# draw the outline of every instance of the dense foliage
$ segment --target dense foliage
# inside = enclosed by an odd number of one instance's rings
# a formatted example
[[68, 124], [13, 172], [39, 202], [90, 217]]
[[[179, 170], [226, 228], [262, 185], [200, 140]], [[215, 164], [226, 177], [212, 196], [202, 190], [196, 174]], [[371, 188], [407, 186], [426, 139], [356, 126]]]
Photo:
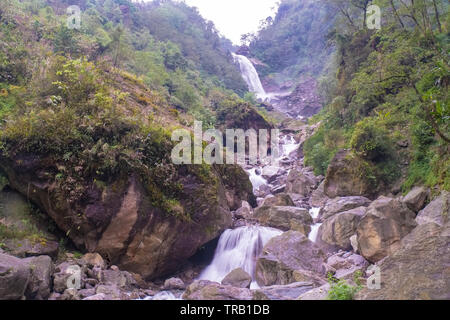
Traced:
[[[326, 97], [327, 105], [314, 121], [323, 121], [320, 129], [305, 145], [306, 162], [315, 168], [316, 173], [324, 174], [335, 153], [342, 148], [351, 149], [358, 158], [370, 166], [377, 184], [393, 182], [402, 175], [403, 187], [405, 191], [417, 183], [450, 189], [449, 127], [450, 105], [448, 91], [450, 70], [449, 65], [448, 3], [424, 0], [415, 2], [393, 1], [365, 1], [362, 7], [357, 3], [338, 1], [333, 2], [342, 14], [336, 25], [334, 40], [337, 48], [336, 71], [328, 76], [322, 94]], [[383, 7], [383, 22], [381, 30], [368, 30], [363, 22], [363, 8], [374, 3]]]

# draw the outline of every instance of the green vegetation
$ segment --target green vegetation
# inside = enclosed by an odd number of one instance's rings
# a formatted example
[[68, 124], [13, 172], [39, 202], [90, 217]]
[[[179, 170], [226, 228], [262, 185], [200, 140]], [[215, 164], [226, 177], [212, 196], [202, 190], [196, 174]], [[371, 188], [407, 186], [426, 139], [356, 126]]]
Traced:
[[337, 52], [334, 69], [323, 81], [327, 84], [322, 87], [322, 95], [327, 104], [322, 112], [314, 117], [311, 122], [322, 121], [322, 125], [316, 134], [305, 143], [305, 157], [307, 164], [314, 167], [316, 174], [325, 174], [330, 161], [339, 149], [346, 148], [351, 150], [355, 156], [365, 163], [373, 174], [377, 184], [391, 184], [404, 173], [403, 188], [406, 193], [413, 185], [421, 184], [432, 187], [438, 186], [449, 191], [450, 182], [449, 129], [450, 105], [448, 91], [450, 69], [448, 63], [449, 42], [448, 29], [448, 5], [440, 1], [418, 1], [413, 5], [398, 1], [365, 1], [366, 4], [377, 4], [384, 8], [382, 30], [375, 31], [364, 28], [362, 10], [356, 3], [335, 0], [334, 4], [342, 14], [337, 20], [333, 37]]
[[331, 287], [328, 293], [327, 298], [329, 300], [353, 300], [356, 293], [362, 289], [361, 280], [362, 275], [360, 271], [356, 271], [354, 274], [354, 278], [355, 286], [348, 284], [346, 280], [340, 279], [342, 280], [336, 279], [330, 272], [328, 275], [328, 281]]

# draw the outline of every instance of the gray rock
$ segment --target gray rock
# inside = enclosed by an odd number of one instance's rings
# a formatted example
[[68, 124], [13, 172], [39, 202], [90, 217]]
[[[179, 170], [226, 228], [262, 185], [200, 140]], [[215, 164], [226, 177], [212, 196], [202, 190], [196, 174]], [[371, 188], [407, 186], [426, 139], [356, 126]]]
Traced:
[[367, 211], [367, 207], [360, 207], [345, 212], [339, 213], [324, 221], [319, 230], [319, 236], [321, 240], [330, 245], [336, 246], [349, 251], [352, 247], [350, 238], [355, 234], [358, 225], [361, 219]]
[[416, 214], [412, 211], [403, 203], [396, 199], [381, 196], [369, 206], [367, 213], [361, 220], [357, 228], [358, 242], [358, 249], [362, 256], [372, 262], [376, 262], [393, 253], [400, 247], [400, 240], [414, 229], [418, 225], [415, 221]]
[[403, 198], [403, 202], [406, 204], [409, 209], [417, 213], [418, 212], [422, 209], [423, 209], [427, 200], [429, 196], [429, 189], [427, 189], [423, 187], [415, 187]]
[[49, 256], [40, 256], [24, 259], [23, 261], [28, 264], [31, 272], [30, 280], [27, 287], [25, 294], [27, 299], [38, 300], [46, 300], [50, 296], [52, 283], [52, 277], [54, 266], [52, 260]]
[[280, 193], [273, 196], [271, 195], [265, 198], [263, 203], [262, 206], [295, 206], [294, 202], [290, 196], [288, 194], [284, 193]]
[[318, 184], [318, 180], [314, 178], [313, 174], [308, 174], [303, 171], [299, 168], [291, 170], [287, 178], [286, 187], [286, 193], [294, 193], [299, 194], [303, 196], [309, 196], [313, 190], [317, 188]]
[[270, 300], [295, 300], [301, 295], [315, 288], [315, 284], [311, 282], [298, 282], [285, 285], [276, 285], [267, 287], [263, 287], [257, 290], [260, 295], [261, 293]]
[[325, 253], [315, 244], [309, 240], [306, 236], [299, 232], [290, 231], [270, 240], [268, 244], [264, 247], [262, 255], [257, 261], [255, 275], [257, 283], [261, 286], [284, 285], [296, 282], [313, 282], [321, 285], [325, 282], [324, 278], [325, 274], [323, 265], [325, 261]]
[[251, 283], [252, 281], [252, 277], [246, 272], [241, 268], [239, 268], [230, 272], [222, 281], [222, 285], [229, 285], [234, 287], [243, 288], [250, 288]]
[[416, 221], [419, 225], [428, 223], [432, 222], [442, 226], [449, 221], [450, 211], [450, 193], [446, 191], [443, 191], [440, 196], [439, 196], [427, 205], [423, 210], [419, 212], [418, 216], [416, 217]]
[[89, 268], [98, 267], [102, 268], [100, 269], [104, 269], [106, 268], [106, 264], [104, 260], [99, 253], [87, 253], [80, 259], [83, 261], [87, 264]]
[[186, 287], [185, 283], [180, 279], [178, 278], [169, 278], [171, 279], [167, 279], [164, 284], [164, 289], [167, 290], [184, 290]]
[[311, 229], [310, 226], [313, 222], [312, 218], [307, 209], [299, 208], [295, 207], [281, 206], [277, 206], [271, 207], [267, 206], [263, 206], [256, 209], [254, 213], [253, 218], [257, 220], [261, 224], [282, 230], [286, 231], [289, 230], [293, 230], [301, 232], [306, 235], [310, 232]]
[[366, 207], [370, 205], [371, 201], [367, 198], [360, 196], [350, 196], [348, 197], [338, 197], [327, 201], [326, 205], [321, 209], [320, 214], [321, 219], [325, 220], [329, 218], [338, 213], [343, 212], [360, 207]]
[[356, 295], [356, 299], [367, 300], [450, 300], [450, 275], [449, 271], [450, 261], [450, 224], [446, 223], [443, 227], [433, 223], [421, 224], [402, 240], [400, 248], [395, 252], [378, 263], [381, 274], [381, 290], [370, 290], [365, 288]]
[[183, 299], [188, 300], [253, 300], [253, 292], [246, 288], [238, 288], [230, 286], [225, 286], [218, 283], [207, 281], [202, 280], [200, 281], [195, 281], [188, 287], [183, 295]]
[[107, 300], [107, 298], [105, 294], [104, 293], [101, 293], [97, 294], [87, 297], [81, 300], [92, 301]]
[[328, 283], [320, 287], [316, 288], [315, 288], [304, 293], [300, 295], [297, 299], [298, 300], [310, 300], [308, 301], [315, 300], [326, 300], [330, 289], [330, 283], [329, 285]]
[[23, 298], [30, 278], [30, 269], [28, 264], [24, 261], [18, 258], [8, 255], [4, 254], [0, 254], [0, 300], [17, 300]]

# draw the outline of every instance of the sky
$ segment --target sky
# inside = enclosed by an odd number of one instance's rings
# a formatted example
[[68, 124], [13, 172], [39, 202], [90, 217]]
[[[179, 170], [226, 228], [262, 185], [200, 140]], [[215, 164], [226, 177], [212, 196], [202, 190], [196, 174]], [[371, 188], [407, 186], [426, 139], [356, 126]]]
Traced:
[[236, 44], [240, 44], [240, 39], [241, 35], [251, 32], [257, 32], [261, 20], [273, 15], [276, 11], [276, 5], [279, 0], [184, 0], [188, 5], [197, 7], [202, 16], [206, 19], [213, 21], [220, 33], [232, 41]]
[[198, 8], [200, 13], [205, 19], [213, 21], [218, 31], [224, 36], [229, 39], [235, 44], [240, 44], [240, 39], [241, 35], [251, 32], [256, 32], [261, 20], [274, 15], [276, 11], [275, 9], [279, 0], [184, 0], [187, 4]]

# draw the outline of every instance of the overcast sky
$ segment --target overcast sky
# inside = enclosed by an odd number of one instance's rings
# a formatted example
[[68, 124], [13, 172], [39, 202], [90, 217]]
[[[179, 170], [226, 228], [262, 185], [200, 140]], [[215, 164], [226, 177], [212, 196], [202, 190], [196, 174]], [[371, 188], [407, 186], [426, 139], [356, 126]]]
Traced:
[[240, 40], [241, 34], [258, 31], [259, 21], [273, 15], [276, 11], [273, 10], [277, 5], [278, 0], [184, 0], [188, 5], [197, 7], [202, 15], [205, 19], [213, 21], [220, 33], [232, 41], [236, 44], [240, 44]]

